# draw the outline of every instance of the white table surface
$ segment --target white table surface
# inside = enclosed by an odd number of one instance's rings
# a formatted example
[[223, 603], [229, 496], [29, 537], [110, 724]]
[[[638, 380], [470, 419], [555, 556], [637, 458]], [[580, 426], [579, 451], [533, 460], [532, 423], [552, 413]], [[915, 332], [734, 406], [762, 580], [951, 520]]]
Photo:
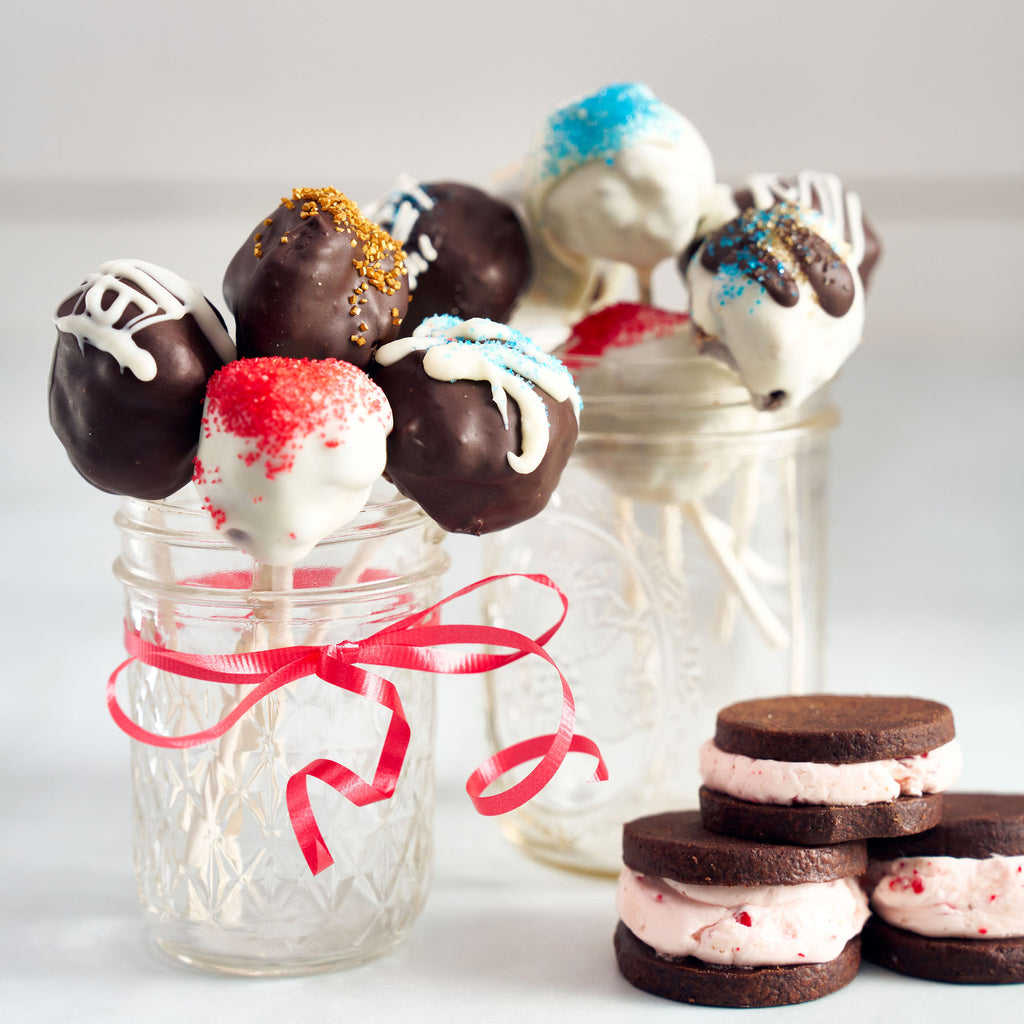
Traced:
[[[127, 742], [105, 715], [102, 686], [119, 656], [120, 595], [109, 568], [116, 548], [112, 500], [77, 479], [45, 422], [45, 381], [53, 335], [47, 319], [54, 305], [99, 258], [134, 253], [185, 271], [180, 254], [195, 244], [196, 224], [159, 225], [158, 244], [144, 251], [121, 238], [126, 227], [45, 227], [26, 222], [8, 230], [0, 255], [0, 277], [11, 287], [0, 346], [4, 361], [0, 421], [5, 497], [0, 509], [5, 559], [0, 611], [5, 649], [0, 732], [0, 1017], [13, 1022], [123, 1022], [381, 1020], [642, 1022], [687, 1017], [726, 1019], [725, 1011], [679, 1006], [633, 990], [617, 973], [611, 946], [615, 917], [611, 881], [573, 875], [533, 862], [504, 840], [495, 821], [478, 817], [460, 787], [483, 756], [482, 689], [473, 679], [440, 683], [435, 878], [427, 907], [400, 950], [371, 964], [337, 974], [263, 981], [206, 976], [175, 966], [149, 948], [136, 904], [131, 865]], [[983, 360], [966, 359], [961, 349], [886, 338], [883, 327], [851, 362], [835, 390], [844, 418], [832, 445], [829, 662], [830, 689], [930, 695], [953, 705], [967, 762], [960, 788], [1024, 790], [1018, 753], [1024, 722], [1021, 671], [1024, 629], [1020, 516], [1024, 501], [1021, 345], [994, 346]], [[817, 1003], [762, 1011], [767, 1020], [914, 1021], [1020, 1020], [1024, 986], [962, 987], [906, 979], [868, 965], [850, 987]], [[477, 550], [472, 540], [455, 538], [451, 589], [474, 576]], [[213, 269], [198, 279], [215, 296]], [[210, 268], [223, 257], [210, 246]]]

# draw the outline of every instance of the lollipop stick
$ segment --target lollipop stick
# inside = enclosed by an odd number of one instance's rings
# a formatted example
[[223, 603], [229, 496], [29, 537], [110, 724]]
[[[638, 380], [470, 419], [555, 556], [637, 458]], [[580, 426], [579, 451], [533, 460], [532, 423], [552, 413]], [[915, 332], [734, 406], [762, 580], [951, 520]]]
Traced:
[[666, 504], [661, 507], [660, 520], [662, 539], [662, 549], [665, 553], [666, 567], [672, 576], [679, 580], [683, 579], [684, 567], [683, 517], [680, 506], [673, 504]]
[[805, 689], [804, 669], [805, 651], [805, 630], [802, 595], [801, 551], [799, 524], [799, 498], [796, 461], [795, 456], [789, 455], [783, 460], [784, 492], [786, 512], [786, 531], [791, 642], [790, 651], [791, 674], [790, 679], [790, 693], [801, 694]]
[[[358, 581], [366, 569], [371, 566], [378, 552], [388, 539], [378, 535], [360, 544], [349, 563], [337, 571], [331, 582], [332, 588], [345, 588]], [[308, 630], [303, 643], [312, 646], [325, 643], [328, 630], [341, 609], [341, 605], [330, 605], [323, 609], [322, 613], [318, 615], [317, 620]]]
[[[759, 495], [762, 472], [762, 463], [760, 458], [744, 466], [737, 476], [737, 485], [732, 505], [733, 546], [741, 562], [745, 564], [750, 539], [759, 501]], [[730, 587], [723, 590], [718, 606], [715, 634], [718, 640], [725, 643], [731, 640], [735, 626], [738, 599], [735, 589]]]
[[653, 304], [652, 297], [652, 280], [653, 268], [649, 267], [636, 267], [639, 303], [649, 306]]
[[740, 602], [762, 632], [769, 644], [782, 649], [789, 641], [788, 631], [759, 593], [732, 545], [725, 543], [720, 532], [711, 525], [711, 516], [701, 500], [697, 499], [686, 503], [683, 507], [683, 514], [699, 533], [735, 591]]
[[613, 498], [616, 532], [623, 549], [629, 554], [631, 563], [626, 570], [628, 575], [624, 583], [624, 591], [623, 596], [628, 606], [633, 609], [640, 608], [643, 603], [643, 599], [640, 582], [632, 567], [638, 560], [638, 553], [636, 545], [637, 527], [633, 500], [617, 493]]

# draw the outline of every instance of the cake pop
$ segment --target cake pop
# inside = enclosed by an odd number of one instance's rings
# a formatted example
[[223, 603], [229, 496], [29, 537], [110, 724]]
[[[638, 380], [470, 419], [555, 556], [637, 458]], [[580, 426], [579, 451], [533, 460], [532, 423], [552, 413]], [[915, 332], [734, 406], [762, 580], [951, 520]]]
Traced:
[[386, 474], [403, 494], [417, 501], [429, 516], [450, 532], [477, 534], [502, 529], [535, 515], [548, 502], [577, 437], [580, 400], [571, 376], [558, 360], [541, 352], [524, 336], [502, 324], [479, 318], [463, 321], [448, 315], [428, 318], [411, 337], [386, 344], [377, 351], [372, 373], [394, 409], [395, 427], [389, 437]]
[[409, 335], [427, 317], [440, 314], [452, 315], [461, 319], [482, 318], [506, 322], [528, 283], [531, 272], [530, 251], [522, 225], [512, 206], [478, 188], [453, 182], [420, 183], [403, 176], [394, 190], [367, 210], [367, 215], [381, 225], [405, 249], [410, 295], [408, 311], [403, 321], [402, 334]]
[[650, 303], [650, 276], [656, 264], [683, 251], [692, 240], [714, 189], [714, 165], [706, 144], [689, 121], [658, 99], [645, 84], [612, 84], [587, 97], [559, 108], [548, 118], [543, 135], [526, 168], [525, 208], [541, 241], [567, 264], [581, 266], [599, 259], [630, 264], [637, 271], [642, 301]]
[[49, 382], [49, 418], [73, 465], [84, 478], [102, 491], [144, 499], [162, 499], [188, 483], [199, 438], [204, 393], [209, 375], [234, 357], [234, 346], [219, 315], [197, 287], [169, 270], [131, 258], [103, 263], [97, 272], [87, 275], [77, 290], [61, 303], [54, 318], [58, 333]]
[[223, 285], [226, 302], [236, 317], [238, 352], [241, 357], [339, 358], [365, 369], [376, 345], [396, 338], [408, 305], [408, 281], [403, 250], [391, 236], [361, 214], [355, 203], [333, 188], [298, 188], [268, 217], [259, 223], [228, 265]]
[[382, 392], [361, 370], [342, 360], [300, 360], [266, 357], [233, 361], [209, 380], [194, 478], [199, 494], [217, 529], [223, 530], [227, 540], [262, 563], [274, 566], [292, 565], [309, 553], [318, 542], [358, 514], [385, 465], [385, 439], [392, 425], [391, 410]]
[[789, 203], [778, 203], [766, 210], [748, 209], [706, 238], [690, 262], [686, 274], [697, 344], [703, 351], [720, 357], [736, 369], [759, 409], [770, 409], [799, 404], [832, 378], [861, 340], [864, 321], [863, 285], [856, 271], [839, 255], [845, 245], [821, 214]]

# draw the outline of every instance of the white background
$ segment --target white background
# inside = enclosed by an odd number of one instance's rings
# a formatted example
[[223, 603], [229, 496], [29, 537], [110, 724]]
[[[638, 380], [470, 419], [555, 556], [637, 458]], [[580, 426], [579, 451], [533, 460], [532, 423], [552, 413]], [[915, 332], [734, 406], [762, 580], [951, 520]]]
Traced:
[[[252, 225], [293, 186], [331, 184], [364, 201], [386, 189], [399, 171], [480, 182], [519, 159], [551, 106], [614, 80], [641, 79], [694, 122], [709, 142], [723, 181], [754, 170], [832, 169], [858, 190], [887, 247], [870, 300], [868, 336], [835, 387], [843, 419], [832, 448], [829, 687], [934, 696], [952, 703], [968, 761], [962, 787], [1024, 790], [1017, 752], [1022, 727], [1024, 438], [1021, 304], [1024, 260], [1023, 8], [1007, 2], [712, 3], [481, 3], [277, 4], [182, 1], [175, 3], [7, 3], [0, 21], [0, 280], [2, 287], [0, 413], [2, 480], [4, 696], [0, 717], [0, 1000], [13, 1020], [208, 1020], [291, 1020], [319, 1014], [417, 1020], [652, 1019], [688, 1011], [634, 992], [617, 977], [609, 946], [614, 917], [608, 885], [527, 863], [460, 795], [461, 782], [484, 754], [480, 691], [471, 680], [442, 685], [435, 892], [407, 944], [391, 958], [346, 974], [298, 981], [250, 983], [194, 977], [164, 965], [142, 946], [130, 870], [126, 744], [102, 709], [102, 683], [118, 656], [120, 597], [109, 568], [116, 549], [112, 500], [79, 481], [46, 424], [46, 380], [55, 304], [103, 259], [131, 255], [176, 269], [218, 301], [222, 269]], [[1021, 990], [972, 991], [911, 981], [872, 970], [826, 1003], [769, 1012], [793, 1020], [966, 1019], [976, 1011], [1004, 1018], [1024, 1000]], [[479, 545], [456, 537], [451, 585], [473, 576]]]

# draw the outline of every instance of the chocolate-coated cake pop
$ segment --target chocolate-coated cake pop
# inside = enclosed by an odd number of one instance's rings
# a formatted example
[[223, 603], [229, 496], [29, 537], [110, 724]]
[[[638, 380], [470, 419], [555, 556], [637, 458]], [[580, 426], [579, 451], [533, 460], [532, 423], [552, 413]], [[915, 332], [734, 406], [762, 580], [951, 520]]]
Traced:
[[417, 501], [429, 516], [450, 532], [478, 534], [502, 529], [532, 517], [546, 505], [572, 450], [578, 433], [579, 397], [570, 374], [559, 361], [543, 353], [519, 332], [488, 320], [437, 316], [424, 322], [411, 338], [395, 341], [377, 350], [372, 375], [390, 400], [396, 422], [388, 440], [387, 475], [402, 493]]
[[410, 298], [401, 333], [408, 335], [426, 318], [433, 315], [452, 315], [461, 319], [482, 318], [505, 322], [530, 281], [531, 256], [524, 230], [512, 206], [478, 188], [453, 182], [419, 184], [409, 179], [401, 179], [396, 188], [366, 213], [398, 241], [406, 253]]
[[239, 357], [339, 358], [364, 368], [369, 364], [374, 346], [397, 337], [409, 302], [404, 253], [396, 241], [361, 213], [355, 203], [333, 188], [300, 188], [284, 199], [276, 211], [259, 223], [228, 265], [223, 285], [226, 302], [235, 316]]
[[145, 499], [162, 499], [189, 482], [199, 434], [206, 383], [215, 370], [234, 357], [234, 346], [218, 313], [196, 287], [169, 270], [136, 260], [116, 260], [105, 263], [60, 304], [55, 317], [58, 334], [49, 383], [49, 418], [73, 465], [84, 478], [103, 491]]

